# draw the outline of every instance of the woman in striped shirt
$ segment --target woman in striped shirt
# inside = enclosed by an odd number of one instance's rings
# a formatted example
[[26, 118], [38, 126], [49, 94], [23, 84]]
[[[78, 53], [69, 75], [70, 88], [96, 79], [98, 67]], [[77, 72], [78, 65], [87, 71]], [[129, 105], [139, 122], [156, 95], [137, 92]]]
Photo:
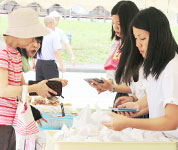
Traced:
[[[4, 137], [0, 139], [0, 150], [15, 150], [16, 145], [15, 134], [14, 130], [12, 126], [17, 107], [17, 97], [22, 95], [22, 85], [26, 84], [22, 72], [22, 61], [21, 56], [17, 48], [27, 48], [31, 43], [35, 47], [37, 47], [38, 43], [35, 37], [39, 37], [48, 34], [48, 30], [45, 29], [40, 23], [38, 19], [37, 15], [35, 11], [29, 8], [21, 8], [13, 11], [8, 17], [8, 28], [4, 36], [7, 47], [0, 52], [0, 137]], [[43, 97], [50, 97], [49, 92], [56, 94], [57, 93], [46, 85], [47, 80], [45, 80], [33, 85], [28, 86], [28, 92], [35, 92], [39, 95]], [[30, 55], [35, 55], [37, 51], [35, 48], [26, 54]], [[62, 81], [64, 87], [67, 83], [67, 80], [54, 79], [57, 80]]]

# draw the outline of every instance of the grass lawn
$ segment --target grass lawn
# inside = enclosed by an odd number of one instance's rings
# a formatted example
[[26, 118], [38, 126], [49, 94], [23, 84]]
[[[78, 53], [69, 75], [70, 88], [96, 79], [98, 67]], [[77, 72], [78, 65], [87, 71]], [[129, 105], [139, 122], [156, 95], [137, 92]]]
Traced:
[[178, 26], [176, 27], [172, 27], [171, 29], [174, 37], [177, 43], [178, 43]]
[[[62, 20], [59, 25], [61, 29], [63, 29], [66, 34], [72, 34], [72, 44], [71, 44], [73, 51], [75, 55], [76, 63], [79, 64], [103, 64], [106, 58], [108, 53], [109, 53], [112, 42], [110, 39], [111, 33], [111, 23], [98, 22], [94, 22], [76, 21]], [[5, 32], [7, 28], [7, 17], [1, 16], [0, 17], [0, 32], [1, 34]], [[68, 53], [64, 50], [63, 49], [62, 54], [62, 55], [64, 63], [70, 63], [70, 59], [67, 54]], [[41, 22], [43, 22], [43, 19], [41, 19]]]
[[[76, 63], [79, 64], [103, 64], [110, 50], [111, 44], [112, 46], [112, 41], [110, 40], [111, 32], [111, 23], [97, 22], [74, 21], [66, 20], [62, 20], [59, 25], [60, 28], [63, 29], [66, 34], [72, 34], [72, 48], [75, 54], [76, 58]], [[7, 17], [5, 16], [0, 16], [0, 33], [3, 34], [7, 27]], [[65, 50], [62, 50], [62, 55], [64, 63], [70, 63], [70, 60]], [[172, 30], [174, 36], [177, 42], [178, 42], [178, 27], [173, 27]], [[43, 22], [43, 19], [40, 20]]]
[[[72, 34], [72, 49], [73, 49], [77, 59], [78, 64], [79, 63], [99, 64], [103, 64], [106, 58], [108, 53], [109, 53], [110, 49], [112, 43], [110, 39], [111, 33], [111, 25], [110, 23], [98, 22], [93, 22], [75, 21], [71, 21], [63, 20], [60, 24], [59, 26], [66, 32], [64, 33], [68, 33]], [[63, 52], [66, 53], [66, 51]]]

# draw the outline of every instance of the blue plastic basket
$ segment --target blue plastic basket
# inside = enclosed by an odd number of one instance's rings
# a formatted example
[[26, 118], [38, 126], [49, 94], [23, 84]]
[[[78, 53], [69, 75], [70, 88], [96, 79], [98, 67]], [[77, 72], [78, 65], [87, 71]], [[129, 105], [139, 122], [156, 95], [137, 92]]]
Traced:
[[42, 125], [42, 127], [39, 126], [40, 129], [49, 130], [60, 130], [62, 127], [64, 123], [68, 128], [72, 127], [73, 122], [73, 118], [76, 116], [66, 114], [64, 117], [60, 117], [61, 115], [61, 113], [44, 113], [43, 112], [42, 117], [48, 121], [48, 123], [47, 123], [43, 121], [41, 121]]

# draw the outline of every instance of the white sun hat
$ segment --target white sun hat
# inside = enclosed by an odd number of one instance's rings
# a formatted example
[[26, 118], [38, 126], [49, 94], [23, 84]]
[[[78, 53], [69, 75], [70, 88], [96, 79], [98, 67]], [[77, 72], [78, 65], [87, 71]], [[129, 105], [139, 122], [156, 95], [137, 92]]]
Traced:
[[36, 12], [33, 9], [29, 8], [20, 8], [13, 11], [13, 12], [9, 14], [8, 19], [8, 28], [6, 32], [3, 34], [21, 38], [30, 38], [43, 36], [49, 34], [49, 30], [42, 25], [39, 21], [39, 19]]
[[49, 13], [50, 18], [51, 17], [55, 17], [53, 18], [58, 17], [61, 19], [64, 18], [56, 11], [53, 11]]

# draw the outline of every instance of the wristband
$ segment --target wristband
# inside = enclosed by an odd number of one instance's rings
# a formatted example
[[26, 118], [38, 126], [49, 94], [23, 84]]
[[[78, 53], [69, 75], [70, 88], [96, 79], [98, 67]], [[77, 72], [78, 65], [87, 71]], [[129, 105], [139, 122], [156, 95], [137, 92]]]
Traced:
[[135, 100], [133, 96], [129, 96], [132, 98], [132, 102], [134, 102], [134, 100]]
[[115, 92], [115, 84], [112, 84], [112, 87], [111, 92]]
[[136, 100], [134, 96], [129, 96], [132, 98], [133, 102], [135, 102], [139, 99], [136, 98]]

